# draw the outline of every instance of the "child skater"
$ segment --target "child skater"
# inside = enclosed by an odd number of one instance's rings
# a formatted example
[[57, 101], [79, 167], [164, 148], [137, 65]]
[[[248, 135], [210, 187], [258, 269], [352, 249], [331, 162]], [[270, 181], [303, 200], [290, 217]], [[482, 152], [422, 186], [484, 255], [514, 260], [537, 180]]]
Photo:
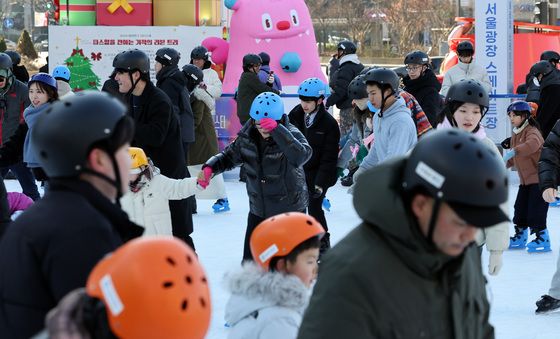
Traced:
[[130, 192], [122, 197], [120, 201], [123, 210], [128, 214], [130, 219], [145, 228], [144, 235], [172, 235], [171, 216], [169, 206], [169, 200], [181, 200], [189, 197], [195, 194], [202, 189], [197, 186], [197, 178], [171, 179], [161, 174], [159, 170], [147, 157], [144, 151], [140, 148], [134, 147], [130, 147], [129, 152], [132, 160], [129, 181]]
[[310, 297], [310, 287], [316, 277], [320, 243], [320, 239], [325, 232], [322, 226], [313, 217], [297, 212], [291, 212], [274, 216], [260, 223], [253, 232], [250, 241], [250, 246], [254, 262], [247, 262], [238, 270], [226, 275], [226, 284], [232, 295], [226, 306], [225, 317], [228, 326], [231, 327], [228, 339], [252, 338], [257, 339], [295, 339], [302, 319], [303, 313]]
[[[507, 109], [510, 120], [513, 126], [513, 134], [510, 140], [510, 148], [505, 152], [503, 157], [508, 168], [515, 166], [520, 179], [520, 183], [515, 205], [515, 210], [513, 219], [515, 235], [510, 238], [509, 249], [527, 249], [529, 253], [551, 251], [546, 222], [548, 209], [548, 203], [543, 200], [539, 187], [538, 164], [544, 141], [537, 122], [531, 114], [531, 106], [525, 101], [514, 101]], [[536, 238], [527, 244], [529, 227]]]

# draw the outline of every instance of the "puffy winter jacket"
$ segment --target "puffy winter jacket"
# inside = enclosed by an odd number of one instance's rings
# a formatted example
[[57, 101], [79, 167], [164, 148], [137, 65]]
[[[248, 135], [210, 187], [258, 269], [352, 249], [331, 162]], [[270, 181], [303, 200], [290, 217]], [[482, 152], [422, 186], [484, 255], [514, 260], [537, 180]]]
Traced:
[[437, 115], [441, 111], [442, 99], [439, 93], [441, 86], [435, 75], [431, 69], [427, 69], [419, 78], [413, 80], [407, 75], [402, 79], [405, 86], [404, 90], [413, 95], [418, 102], [425, 113], [431, 125], [435, 127]]
[[182, 142], [186, 144], [194, 142], [195, 139], [194, 130], [193, 112], [190, 103], [190, 96], [186, 87], [187, 83], [187, 80], [177, 66], [164, 66], [156, 76], [157, 81], [156, 86], [168, 95], [174, 111], [179, 120]]
[[228, 339], [295, 339], [300, 325], [304, 309], [309, 299], [309, 289], [295, 276], [277, 272], [267, 272], [253, 263], [246, 263], [242, 268], [226, 276], [226, 285], [232, 295], [226, 306], [225, 313], [225, 320], [230, 327]]
[[553, 71], [542, 78], [540, 84], [540, 89], [539, 104], [536, 119], [540, 126], [543, 137], [546, 139], [556, 122], [560, 117], [560, 99], [558, 95], [560, 92], [560, 71]]
[[545, 140], [538, 165], [539, 181], [539, 186], [541, 191], [551, 188], [557, 189], [559, 184], [560, 166], [560, 120], [556, 122], [556, 123], [546, 139]]
[[144, 235], [172, 235], [172, 231], [171, 216], [169, 206], [169, 200], [181, 200], [193, 195], [201, 190], [197, 187], [197, 178], [171, 179], [161, 174], [156, 170], [153, 178], [149, 181], [137, 192], [129, 192], [121, 198], [121, 207], [128, 215], [131, 220], [137, 224], [145, 228]]
[[265, 84], [260, 81], [257, 74], [253, 72], [243, 72], [240, 77], [236, 98], [237, 104], [237, 115], [241, 123], [244, 124], [249, 118], [250, 109], [254, 99], [261, 93], [266, 92], [272, 92], [279, 94], [280, 92]]
[[515, 152], [515, 156], [507, 161], [507, 167], [515, 166], [520, 179], [520, 183], [523, 185], [539, 184], [538, 171], [538, 163], [544, 142], [543, 138], [539, 130], [535, 127], [530, 125], [527, 122], [518, 129], [514, 128], [514, 132], [511, 138], [511, 147]]
[[489, 77], [485, 69], [481, 66], [477, 64], [473, 61], [471, 63], [467, 64], [458, 61], [458, 64], [449, 69], [445, 74], [442, 86], [440, 91], [441, 95], [446, 96], [449, 89], [453, 84], [457, 83], [463, 79], [472, 79], [480, 82], [487, 92], [490, 93], [492, 89]]
[[313, 188], [317, 185], [324, 189], [333, 186], [337, 180], [337, 171], [336, 167], [339, 149], [340, 133], [338, 124], [332, 115], [325, 110], [324, 105], [320, 105], [312, 124], [310, 127], [306, 127], [305, 120], [305, 113], [300, 105], [296, 105], [289, 114], [290, 122], [302, 132], [308, 141], [313, 151], [311, 158], [305, 163], [304, 167], [309, 188]]
[[312, 154], [312, 150], [305, 138], [297, 128], [288, 122], [287, 116], [284, 116], [281, 123], [271, 133], [271, 137], [263, 139], [253, 124], [253, 120], [248, 121], [239, 132], [237, 139], [220, 153], [208, 160], [205, 165], [212, 167], [214, 173], [221, 173], [237, 166], [243, 165], [246, 172], [246, 184], [250, 205], [250, 212], [262, 218], [266, 218], [278, 214], [291, 211], [302, 211], [308, 207], [308, 194], [303, 166], [308, 161]]
[[364, 68], [363, 64], [360, 63], [356, 54], [350, 54], [348, 55], [344, 55], [339, 61], [339, 65], [335, 72], [330, 77], [330, 81], [329, 85], [332, 89], [332, 93], [328, 98], [325, 105], [329, 107], [336, 105], [339, 109], [352, 108], [351, 100], [348, 96], [348, 86], [350, 83]]
[[489, 307], [485, 289], [486, 281], [482, 273], [480, 256], [477, 247], [473, 245], [467, 247], [462, 255], [454, 258], [434, 250], [419, 230], [410, 208], [406, 206], [398, 188], [402, 186], [402, 175], [406, 161], [401, 156], [381, 164], [364, 173], [356, 182], [353, 201], [356, 211], [363, 221], [323, 257], [315, 287], [299, 331], [298, 339], [323, 339], [356, 338], [364, 339], [391, 338], [471, 339], [494, 338], [494, 330], [488, 321]]
[[50, 309], [54, 308], [65, 295], [76, 288], [84, 287], [91, 269], [107, 254], [113, 251], [127, 241], [142, 234], [143, 229], [130, 221], [125, 213], [115, 204], [110, 201], [90, 184], [79, 180], [52, 180], [45, 196], [34, 204], [22, 214], [8, 227], [0, 243], [0, 332], [2, 338], [29, 338], [45, 326], [45, 317]]
[[8, 141], [10, 137], [14, 135], [19, 125], [23, 120], [23, 111], [31, 104], [29, 98], [28, 89], [26, 85], [18, 80], [14, 80], [11, 87], [4, 96], [0, 96], [0, 109], [1, 127], [0, 131], [2, 144]]
[[210, 68], [202, 69], [203, 73], [204, 84], [206, 85], [206, 89], [203, 89], [197, 86], [194, 90], [193, 93], [198, 99], [203, 101], [208, 107], [213, 116], [215, 113], [215, 100], [221, 96], [222, 92], [222, 84], [216, 71]]

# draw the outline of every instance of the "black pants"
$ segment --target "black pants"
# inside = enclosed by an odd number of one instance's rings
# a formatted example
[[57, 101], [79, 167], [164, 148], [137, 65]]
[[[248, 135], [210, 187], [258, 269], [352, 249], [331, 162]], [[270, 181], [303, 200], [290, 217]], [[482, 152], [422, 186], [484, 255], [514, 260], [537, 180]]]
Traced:
[[515, 209], [513, 222], [517, 227], [524, 228], [529, 227], [534, 230], [541, 230], [546, 229], [547, 225], [546, 226], [547, 214], [549, 205], [543, 199], [537, 183], [529, 185], [519, 185], [518, 192], [514, 207]]
[[328, 231], [328, 227], [324, 212], [322, 206], [323, 199], [325, 198], [328, 188], [323, 191], [321, 196], [317, 198], [312, 197], [312, 189], [309, 189], [310, 194], [309, 199], [308, 209], [307, 210], [309, 215], [313, 216], [323, 227], [326, 233]]
[[[185, 241], [194, 251], [195, 249], [194, 242], [190, 236], [193, 232], [192, 209], [192, 200], [194, 200], [194, 197], [190, 197], [182, 200], [170, 200], [169, 203], [171, 218], [172, 226], [172, 230], [173, 236]], [[190, 177], [190, 174], [185, 167], [186, 173], [186, 177]]]

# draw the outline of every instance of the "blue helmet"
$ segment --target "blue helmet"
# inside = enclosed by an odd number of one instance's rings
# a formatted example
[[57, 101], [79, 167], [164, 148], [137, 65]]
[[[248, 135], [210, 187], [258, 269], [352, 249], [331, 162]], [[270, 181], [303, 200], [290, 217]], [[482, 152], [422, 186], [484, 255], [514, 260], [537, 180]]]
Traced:
[[38, 73], [33, 75], [30, 79], [28, 83], [28, 87], [30, 87], [32, 83], [36, 82], [40, 82], [52, 87], [56, 90], [57, 90], [57, 83], [55, 79], [50, 75], [46, 73]]
[[528, 102], [522, 100], [518, 100], [513, 102], [508, 106], [507, 111], [508, 113], [512, 111], [526, 111], [530, 112], [533, 110], [532, 109]]
[[313, 77], [314, 78], [309, 78], [303, 81], [300, 85], [298, 91], [298, 95], [301, 97], [319, 98], [323, 97], [327, 97], [330, 93], [327, 85], [321, 80], [317, 78]]
[[284, 105], [282, 100], [280, 96], [272, 92], [265, 92], [258, 95], [254, 100], [251, 106], [250, 113], [250, 117], [254, 119], [255, 121], [259, 121], [263, 118], [271, 118], [275, 120], [280, 120], [284, 114]]
[[59, 79], [67, 81], [67, 82], [70, 81], [70, 77], [71, 75], [70, 71], [68, 67], [64, 65], [59, 65], [54, 68], [52, 75], [55, 79]]

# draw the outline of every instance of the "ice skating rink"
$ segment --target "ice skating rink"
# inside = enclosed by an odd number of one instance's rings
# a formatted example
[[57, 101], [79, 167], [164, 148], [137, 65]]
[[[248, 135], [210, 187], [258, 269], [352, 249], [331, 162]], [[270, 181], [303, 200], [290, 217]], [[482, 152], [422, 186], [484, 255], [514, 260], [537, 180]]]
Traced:
[[[505, 264], [497, 277], [488, 276], [488, 294], [492, 308], [490, 320], [496, 330], [496, 339], [551, 339], [560, 338], [560, 312], [547, 315], [535, 315], [535, 301], [548, 292], [551, 278], [555, 270], [560, 246], [560, 208], [549, 208], [548, 223], [553, 252], [541, 254], [529, 254], [525, 251], [505, 251], [503, 260]], [[211, 206], [215, 201], [205, 200], [198, 200], [198, 214], [193, 216], [195, 230], [193, 237], [199, 257], [207, 272], [211, 288], [212, 298], [212, 321], [207, 339], [226, 339], [228, 330], [224, 325], [224, 309], [229, 296], [223, 287], [222, 280], [224, 273], [240, 264], [247, 216], [249, 208], [244, 183], [231, 179], [226, 182], [231, 211], [220, 214], [213, 214]], [[360, 222], [353, 208], [351, 195], [345, 193], [348, 189], [338, 184], [329, 190], [327, 196], [332, 204], [331, 212], [326, 213], [331, 235], [331, 243], [335, 244]], [[519, 181], [515, 172], [510, 173], [510, 212], [513, 217], [513, 206]], [[8, 191], [21, 191], [18, 182], [14, 180], [5, 180]], [[483, 268], [487, 266], [488, 253], [483, 251]]]

